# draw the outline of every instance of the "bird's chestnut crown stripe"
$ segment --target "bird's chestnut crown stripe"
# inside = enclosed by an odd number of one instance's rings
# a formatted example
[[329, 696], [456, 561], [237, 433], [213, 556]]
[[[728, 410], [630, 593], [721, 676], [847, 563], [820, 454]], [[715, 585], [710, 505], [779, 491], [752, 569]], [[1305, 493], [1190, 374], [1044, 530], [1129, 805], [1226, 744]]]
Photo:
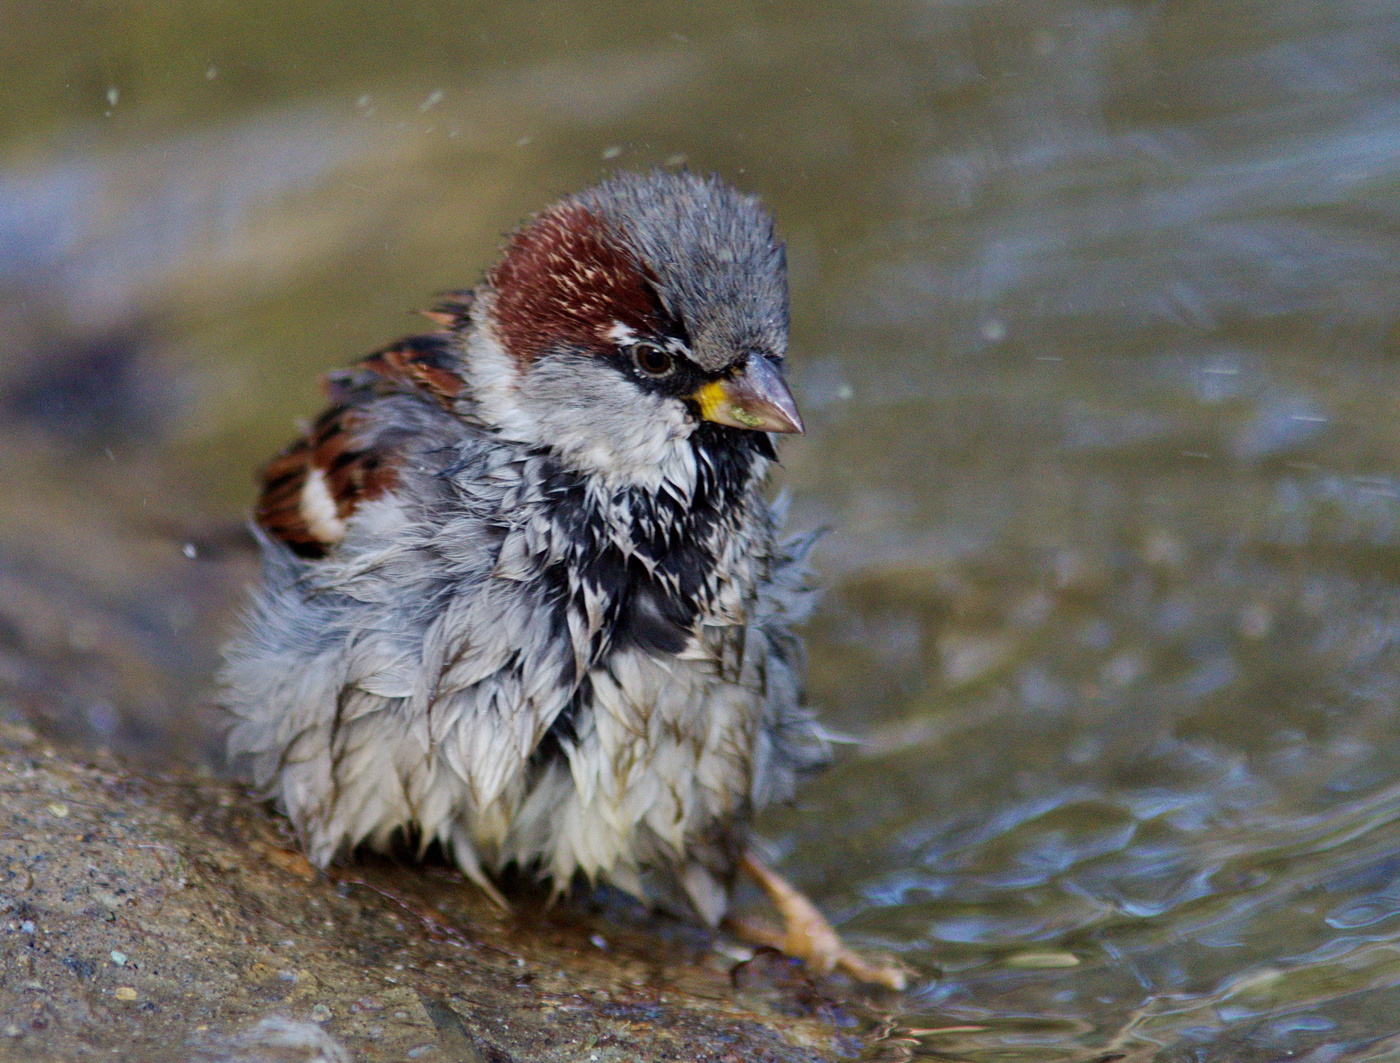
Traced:
[[645, 267], [615, 238], [603, 220], [581, 205], [565, 204], [543, 214], [512, 235], [499, 262], [487, 277], [496, 294], [494, 316], [500, 337], [507, 350], [522, 364], [527, 364], [549, 348], [562, 344], [603, 354], [615, 344], [610, 335], [620, 324], [640, 335], [659, 335], [668, 332], [668, 317]]

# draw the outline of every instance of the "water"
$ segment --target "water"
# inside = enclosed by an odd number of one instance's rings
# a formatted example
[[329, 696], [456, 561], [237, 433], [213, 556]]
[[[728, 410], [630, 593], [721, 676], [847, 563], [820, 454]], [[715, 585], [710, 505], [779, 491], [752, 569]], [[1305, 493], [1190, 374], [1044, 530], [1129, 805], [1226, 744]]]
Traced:
[[213, 744], [201, 706], [216, 644], [250, 568], [237, 528], [251, 500], [251, 472], [317, 404], [315, 376], [415, 326], [405, 311], [480, 276], [503, 232], [540, 205], [616, 166], [679, 165], [718, 170], [776, 208], [793, 263], [793, 379], [810, 431], [784, 452], [797, 524], [833, 526], [819, 555], [829, 593], [810, 633], [811, 691], [831, 722], [864, 742], [764, 825], [789, 871], [858, 941], [896, 951], [926, 974], [872, 1059], [1374, 1061], [1400, 1056], [1400, 649], [1400, 361], [1400, 12], [1388, 3], [655, 4], [620, 17], [613, 5], [338, 5], [332, 18], [268, 3], [141, 8], [10, 6], [0, 20], [0, 393], [0, 697], [79, 740], [114, 745], [137, 757], [198, 759]]

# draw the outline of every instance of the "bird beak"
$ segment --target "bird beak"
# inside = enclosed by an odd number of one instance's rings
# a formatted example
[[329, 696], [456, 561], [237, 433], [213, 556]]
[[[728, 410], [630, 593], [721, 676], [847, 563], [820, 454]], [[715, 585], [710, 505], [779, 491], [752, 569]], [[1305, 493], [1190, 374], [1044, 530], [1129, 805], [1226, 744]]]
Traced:
[[737, 374], [708, 383], [696, 391], [691, 397], [698, 405], [703, 419], [738, 428], [779, 433], [803, 433], [804, 427], [790, 391], [778, 371], [766, 356], [750, 355]]

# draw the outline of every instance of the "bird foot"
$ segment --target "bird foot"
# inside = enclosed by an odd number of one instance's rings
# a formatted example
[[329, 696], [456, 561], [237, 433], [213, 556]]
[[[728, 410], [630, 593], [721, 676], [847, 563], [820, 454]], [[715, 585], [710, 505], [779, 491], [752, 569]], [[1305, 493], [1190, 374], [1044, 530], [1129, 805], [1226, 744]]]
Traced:
[[783, 918], [784, 928], [780, 930], [752, 919], [732, 918], [727, 921], [736, 936], [750, 944], [776, 948], [788, 955], [802, 960], [818, 974], [828, 974], [838, 969], [860, 982], [881, 985], [899, 991], [906, 987], [911, 971], [894, 960], [872, 961], [847, 948], [833, 927], [811, 901], [750, 851], [742, 856], [742, 867], [755, 879]]

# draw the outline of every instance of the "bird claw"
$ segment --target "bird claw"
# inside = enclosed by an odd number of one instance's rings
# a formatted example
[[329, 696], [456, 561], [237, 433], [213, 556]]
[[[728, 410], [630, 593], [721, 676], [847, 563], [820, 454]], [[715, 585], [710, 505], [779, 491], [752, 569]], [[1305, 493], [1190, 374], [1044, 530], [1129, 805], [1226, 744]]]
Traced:
[[800, 959], [818, 974], [828, 974], [839, 969], [859, 982], [882, 985], [900, 992], [906, 987], [911, 971], [894, 960], [875, 961], [869, 960], [848, 948], [826, 918], [809, 899], [750, 852], [745, 852], [741, 864], [765, 892], [785, 921], [782, 931], [744, 918], [729, 921], [737, 936], [751, 944], [776, 948], [788, 955]]

